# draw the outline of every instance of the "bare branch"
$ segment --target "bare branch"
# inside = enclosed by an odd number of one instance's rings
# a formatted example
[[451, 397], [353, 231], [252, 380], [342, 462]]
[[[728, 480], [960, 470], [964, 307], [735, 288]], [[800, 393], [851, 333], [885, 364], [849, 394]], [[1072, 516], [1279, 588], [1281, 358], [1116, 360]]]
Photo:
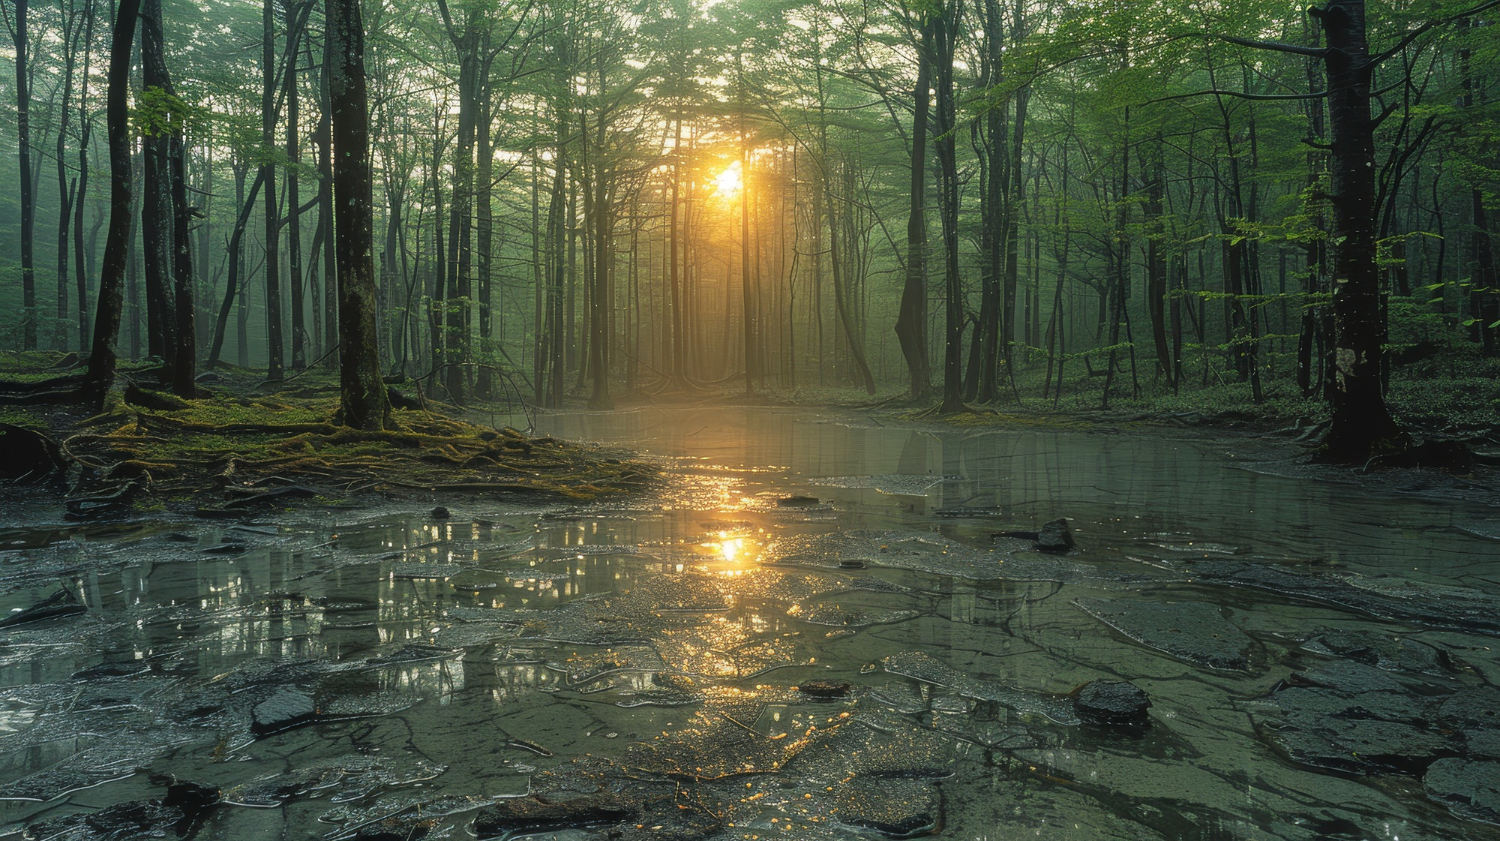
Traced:
[[1329, 51], [1327, 48], [1318, 48], [1268, 41], [1260, 41], [1229, 36], [1214, 36], [1224, 41], [1235, 44], [1256, 49], [1282, 52], [1316, 58], [1325, 58]]
[[1201, 96], [1227, 96], [1246, 100], [1259, 101], [1310, 100], [1323, 98], [1329, 95], [1327, 91], [1322, 91], [1305, 94], [1253, 94], [1228, 90], [1209, 89], [1190, 93], [1180, 94], [1148, 100], [1145, 104], [1149, 104]]
[[1419, 37], [1437, 26], [1445, 25], [1478, 14], [1495, 7], [1500, 6], [1500, 0], [1487, 0], [1476, 6], [1448, 17], [1431, 20], [1411, 31], [1393, 46], [1370, 59], [1368, 66], [1372, 67], [1376, 66], [1400, 53]]

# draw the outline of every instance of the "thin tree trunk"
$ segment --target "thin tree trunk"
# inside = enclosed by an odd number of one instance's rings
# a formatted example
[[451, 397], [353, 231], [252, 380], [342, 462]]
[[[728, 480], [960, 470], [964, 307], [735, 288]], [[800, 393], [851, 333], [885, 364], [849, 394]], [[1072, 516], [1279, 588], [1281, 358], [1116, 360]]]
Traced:
[[116, 348], [120, 325], [123, 283], [126, 272], [131, 225], [132, 183], [128, 96], [132, 47], [139, 10], [139, 0], [120, 0], [116, 13], [109, 71], [106, 116], [111, 175], [111, 215], [102, 264], [95, 328], [84, 388], [91, 391], [101, 402], [113, 380], [117, 361]]

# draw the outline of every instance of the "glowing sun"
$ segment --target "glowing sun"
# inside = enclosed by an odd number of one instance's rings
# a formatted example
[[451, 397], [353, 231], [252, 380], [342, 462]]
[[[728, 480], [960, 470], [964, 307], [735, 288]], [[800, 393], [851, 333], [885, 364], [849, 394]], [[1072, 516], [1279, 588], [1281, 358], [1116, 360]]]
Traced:
[[715, 188], [718, 193], [725, 196], [731, 196], [738, 193], [742, 187], [741, 164], [737, 161], [732, 163], [714, 179]]

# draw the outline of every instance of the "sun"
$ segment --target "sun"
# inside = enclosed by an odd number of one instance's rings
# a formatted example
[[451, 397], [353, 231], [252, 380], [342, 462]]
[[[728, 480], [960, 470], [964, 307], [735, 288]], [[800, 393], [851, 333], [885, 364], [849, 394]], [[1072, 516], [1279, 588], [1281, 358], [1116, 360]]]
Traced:
[[737, 194], [742, 189], [741, 164], [736, 160], [723, 170], [714, 180], [716, 192], [725, 196], [731, 196]]

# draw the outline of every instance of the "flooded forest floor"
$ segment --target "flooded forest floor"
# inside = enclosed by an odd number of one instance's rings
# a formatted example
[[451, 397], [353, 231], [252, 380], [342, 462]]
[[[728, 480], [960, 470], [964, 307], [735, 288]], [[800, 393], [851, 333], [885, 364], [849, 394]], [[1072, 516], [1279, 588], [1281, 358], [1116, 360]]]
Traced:
[[[542, 415], [531, 435], [477, 427], [404, 432], [473, 439], [442, 463], [392, 459], [399, 445], [359, 455], [396, 490], [388, 496], [283, 467], [339, 447], [370, 446], [324, 429], [256, 431], [266, 452], [249, 494], [307, 487], [309, 498], [236, 506], [226, 487], [75, 521], [61, 498], [0, 496], [0, 654], [0, 831], [36, 838], [252, 838], [843, 839], [895, 837], [1096, 839], [1497, 838], [1500, 825], [1500, 497], [1484, 467], [1463, 476], [1397, 469], [1373, 478], [1302, 465], [1285, 441], [1018, 423], [954, 428], [847, 411], [717, 404]], [[525, 482], [497, 465], [558, 458], [568, 452], [576, 482], [556, 482], [546, 495], [463, 486]], [[150, 472], [152, 430], [193, 408], [132, 409], [140, 419], [98, 425], [102, 437], [119, 432]], [[264, 424], [267, 406], [252, 403], [234, 423]]]

